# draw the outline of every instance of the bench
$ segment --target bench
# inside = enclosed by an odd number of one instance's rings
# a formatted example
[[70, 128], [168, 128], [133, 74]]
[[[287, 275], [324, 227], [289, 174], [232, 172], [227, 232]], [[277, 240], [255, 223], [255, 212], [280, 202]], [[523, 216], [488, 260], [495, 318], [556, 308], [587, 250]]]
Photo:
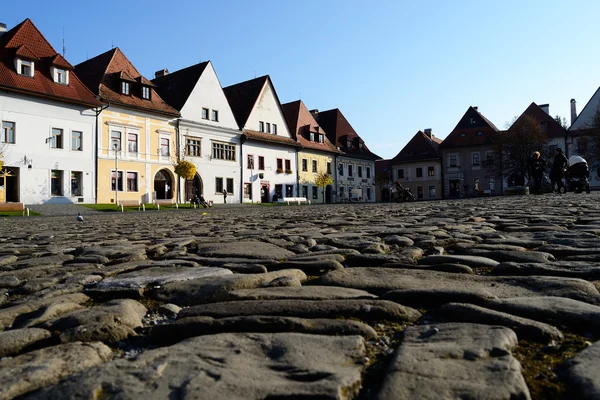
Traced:
[[124, 207], [138, 207], [138, 212], [141, 208], [144, 212], [145, 210], [145, 204], [143, 203], [139, 200], [120, 200], [117, 205], [121, 209], [122, 213], [124, 211]]
[[155, 199], [153, 203], [154, 207], [159, 210], [161, 206], [176, 206], [174, 207], [178, 209], [178, 203], [173, 199]]
[[22, 212], [23, 216], [27, 215], [28, 217], [30, 214], [30, 209], [25, 207], [24, 203], [0, 203], [0, 212]]
[[302, 203], [306, 203], [310, 204], [310, 200], [309, 200], [305, 197], [283, 197], [276, 200], [280, 203], [287, 203], [288, 206], [291, 203], [296, 203], [299, 205]]

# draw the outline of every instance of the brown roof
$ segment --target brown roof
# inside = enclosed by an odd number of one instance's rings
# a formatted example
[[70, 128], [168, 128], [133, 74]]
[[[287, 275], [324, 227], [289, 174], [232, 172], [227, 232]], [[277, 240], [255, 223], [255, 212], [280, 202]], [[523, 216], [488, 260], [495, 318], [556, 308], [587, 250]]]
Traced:
[[[55, 83], [50, 72], [50, 67], [56, 64], [58, 54], [30, 20], [26, 20], [0, 36], [0, 88], [11, 91], [22, 92], [33, 95], [83, 105], [90, 107], [95, 107], [101, 104], [90, 91], [79, 79], [75, 73], [70, 72], [69, 85]], [[24, 58], [36, 60], [34, 78], [19, 75], [15, 69], [14, 58], [17, 53]], [[70, 66], [61, 55], [60, 59]]]
[[301, 145], [293, 139], [287, 137], [266, 133], [248, 130], [245, 130], [242, 135], [242, 140], [255, 140], [265, 142], [287, 145], [290, 145], [296, 147], [300, 147]]
[[[155, 90], [149, 85], [151, 93], [150, 99], [142, 99], [142, 84], [141, 75], [119, 48], [115, 48], [75, 66], [75, 70], [82, 80], [93, 92], [101, 97], [104, 101], [128, 108], [171, 116], [179, 116], [179, 112], [165, 102]], [[130, 95], [121, 94], [121, 81], [126, 81], [131, 84]]]
[[531, 117], [541, 124], [544, 123], [546, 124], [546, 132], [549, 138], [564, 138], [568, 131], [560, 125], [554, 118], [547, 113], [534, 102], [532, 102], [528, 108], [523, 112], [515, 122], [515, 123], [525, 116]]
[[74, 68], [62, 55], [58, 54], [51, 60], [51, 61], [53, 65], [64, 68], [64, 69], [73, 70]]
[[156, 85], [156, 89], [161, 96], [174, 108], [181, 111], [194, 88], [209, 62], [203, 62], [151, 80]]
[[[319, 125], [302, 101], [298, 100], [290, 103], [283, 104], [282, 108], [291, 131], [292, 135], [299, 144], [304, 148], [333, 153], [343, 153], [331, 144], [324, 131]], [[310, 132], [315, 132], [324, 134], [324, 139], [323, 143], [319, 142], [310, 141], [309, 136]]]
[[477, 146], [493, 145], [499, 133], [495, 125], [486, 118], [474, 107], [470, 106], [457, 125], [451, 133], [439, 145], [438, 149]]
[[432, 135], [431, 138], [420, 130], [413, 137], [405, 146], [391, 161], [393, 163], [416, 162], [414, 161], [426, 160], [439, 159], [438, 147], [441, 142], [441, 140]]
[[[223, 89], [239, 127], [243, 129], [258, 98], [263, 88], [270, 79], [268, 75], [257, 78], [236, 84], [223, 88]], [[275, 95], [279, 103], [276, 93]]]
[[[331, 143], [335, 146], [339, 147], [347, 156], [360, 159], [375, 160], [382, 158], [371, 152], [363, 141], [340, 111], [338, 108], [321, 112], [315, 111], [313, 115], [321, 127], [324, 128]], [[348, 141], [352, 143], [348, 148]]]

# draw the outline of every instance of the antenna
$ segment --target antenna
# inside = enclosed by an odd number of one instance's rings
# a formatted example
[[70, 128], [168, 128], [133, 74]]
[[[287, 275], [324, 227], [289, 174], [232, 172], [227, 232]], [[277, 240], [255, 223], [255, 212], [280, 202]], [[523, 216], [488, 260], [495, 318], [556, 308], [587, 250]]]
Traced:
[[111, 39], [111, 49], [114, 49], [114, 41], [115, 40]]
[[63, 31], [62, 44], [62, 54], [64, 58], [66, 54], [65, 40], [64, 25], [63, 27]]

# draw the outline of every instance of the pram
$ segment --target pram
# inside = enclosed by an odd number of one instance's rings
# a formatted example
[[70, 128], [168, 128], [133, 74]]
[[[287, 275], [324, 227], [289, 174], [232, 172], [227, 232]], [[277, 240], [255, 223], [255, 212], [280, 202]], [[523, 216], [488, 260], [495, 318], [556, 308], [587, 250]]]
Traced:
[[203, 196], [200, 196], [196, 195], [195, 197], [190, 200], [190, 202], [192, 205], [202, 206], [205, 208], [206, 208], [210, 207], [209, 203], [207, 203]]
[[405, 188], [401, 185], [399, 181], [397, 181], [392, 185], [391, 196], [392, 201], [397, 202], [414, 201], [415, 199], [412, 193], [409, 188]]
[[585, 190], [587, 194], [590, 193], [590, 187], [588, 178], [589, 170], [588, 164], [584, 158], [580, 156], [571, 156], [568, 161], [568, 166], [565, 175], [568, 190], [576, 193], [580, 193]]

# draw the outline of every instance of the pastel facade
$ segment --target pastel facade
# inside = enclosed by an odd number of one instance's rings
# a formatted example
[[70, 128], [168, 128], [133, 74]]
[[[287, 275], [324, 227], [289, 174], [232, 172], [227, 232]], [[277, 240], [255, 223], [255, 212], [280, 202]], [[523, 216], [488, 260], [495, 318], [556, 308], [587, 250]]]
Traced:
[[174, 167], [176, 160], [177, 139], [174, 121], [178, 118], [179, 112], [168, 105], [154, 89], [154, 85], [139, 73], [118, 47], [75, 66], [76, 70], [86, 85], [106, 104], [99, 116], [98, 127], [99, 131], [97, 143], [98, 173], [98, 203], [116, 203], [123, 200], [132, 200], [149, 203], [157, 199], [175, 199], [178, 188]]
[[0, 117], [2, 127], [0, 134], [0, 150], [4, 159], [3, 176], [0, 180], [0, 202], [20, 202], [28, 204], [55, 203], [93, 203], [95, 199], [95, 162], [94, 153], [95, 131], [95, 110], [100, 104], [93, 95], [81, 82], [68, 62], [55, 51], [31, 21], [27, 19], [6, 33], [4, 24], [0, 28]]

